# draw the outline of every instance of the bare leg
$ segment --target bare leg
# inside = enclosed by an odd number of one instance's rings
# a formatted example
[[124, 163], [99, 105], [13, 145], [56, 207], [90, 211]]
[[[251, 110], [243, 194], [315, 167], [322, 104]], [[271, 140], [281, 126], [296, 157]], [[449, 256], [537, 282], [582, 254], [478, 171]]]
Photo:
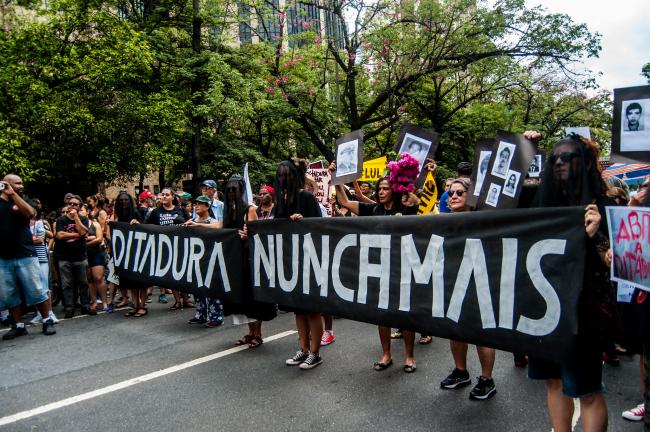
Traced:
[[586, 432], [603, 432], [607, 430], [608, 420], [607, 406], [603, 392], [580, 398], [581, 417], [582, 421], [583, 429]]
[[295, 314], [296, 326], [298, 332], [299, 338], [300, 348], [302, 352], [309, 352], [309, 323], [306, 314]]
[[13, 319], [14, 323], [22, 323], [22, 309], [20, 305], [17, 306], [12, 308], [9, 308], [9, 311]]
[[573, 399], [565, 396], [562, 391], [562, 382], [558, 379], [546, 379], [547, 391], [547, 402], [549, 414], [554, 432], [572, 432], [572, 427], [571, 426], [574, 409]]
[[415, 331], [402, 330], [405, 348], [405, 352], [404, 365], [411, 365], [415, 366], [416, 365], [414, 357]]
[[310, 347], [310, 351], [318, 355], [319, 354], [321, 338], [323, 331], [323, 326], [320, 313], [307, 314], [309, 332], [311, 336], [309, 343]]
[[88, 285], [89, 297], [89, 306], [88, 306], [90, 310], [96, 310], [97, 302], [97, 290], [98, 288], [95, 282], [93, 272], [93, 268], [89, 268], [87, 272]]
[[391, 336], [390, 338], [391, 331], [391, 327], [382, 326], [378, 326], [378, 330], [382, 349], [382, 356], [379, 361], [380, 363], [387, 364], [392, 360], [391, 353]]
[[333, 320], [332, 315], [324, 314], [322, 314], [323, 321], [324, 327], [325, 330], [330, 331], [333, 329]]
[[476, 346], [477, 352], [479, 359], [481, 367], [481, 375], [486, 378], [492, 378], [492, 373], [495, 360], [496, 353], [495, 349], [486, 347]]
[[455, 364], [455, 368], [463, 371], [467, 371], [467, 359], [468, 343], [450, 340], [450, 347], [453, 359]]
[[41, 303], [36, 305], [35, 306], [43, 318], [44, 323], [47, 319], [48, 321], [51, 310], [51, 302], [49, 298], [48, 299]]
[[172, 293], [175, 301], [175, 305], [180, 305], [181, 296], [179, 291], [173, 290], [172, 289]]

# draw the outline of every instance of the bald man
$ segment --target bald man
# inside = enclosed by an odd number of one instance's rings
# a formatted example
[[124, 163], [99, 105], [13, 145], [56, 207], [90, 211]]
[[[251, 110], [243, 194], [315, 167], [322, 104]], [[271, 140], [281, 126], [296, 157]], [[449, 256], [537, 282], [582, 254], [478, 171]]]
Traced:
[[[10, 174], [4, 177], [0, 184], [0, 237], [4, 241], [0, 241], [0, 309], [9, 309], [14, 322], [10, 331], [3, 336], [4, 341], [28, 334], [22, 319], [21, 302], [21, 289], [27, 306], [35, 305], [42, 317], [50, 317], [51, 306], [48, 296], [48, 289], [41, 284], [38, 258], [33, 243], [30, 228], [30, 221], [37, 211], [20, 196], [24, 188], [22, 180], [18, 175]], [[45, 335], [55, 335], [54, 323], [51, 317], [43, 320], [42, 331]]]

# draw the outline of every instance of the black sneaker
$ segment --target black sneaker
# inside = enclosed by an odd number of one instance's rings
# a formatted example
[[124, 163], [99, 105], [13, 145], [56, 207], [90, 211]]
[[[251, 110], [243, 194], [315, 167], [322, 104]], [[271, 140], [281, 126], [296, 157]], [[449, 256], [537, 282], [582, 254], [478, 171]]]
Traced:
[[292, 366], [299, 365], [304, 361], [306, 360], [309, 354], [307, 352], [303, 352], [300, 350], [296, 352], [296, 354], [291, 358], [286, 360], [286, 365]]
[[480, 376], [476, 385], [470, 392], [469, 398], [473, 400], [485, 400], [491, 398], [496, 392], [496, 388], [493, 379]]
[[54, 322], [51, 318], [43, 322], [42, 327], [42, 333], [46, 335], [52, 335], [56, 334], [56, 330], [54, 328]]
[[65, 311], [64, 318], [66, 319], [70, 319], [74, 317], [75, 313], [75, 312], [74, 308], [66, 308]]
[[472, 383], [468, 372], [455, 368], [450, 375], [446, 378], [440, 383], [440, 387], [444, 389], [454, 389], [464, 387]]
[[317, 366], [322, 363], [322, 358], [318, 355], [314, 353], [310, 353], [307, 357], [299, 366], [300, 369], [305, 370], [311, 369]]
[[4, 340], [11, 340], [18, 337], [27, 335], [28, 334], [27, 330], [24, 326], [22, 327], [16, 327], [15, 325], [1, 338]]
[[198, 318], [193, 318], [187, 321], [189, 322], [187, 323], [192, 324], [206, 324], [207, 320]]

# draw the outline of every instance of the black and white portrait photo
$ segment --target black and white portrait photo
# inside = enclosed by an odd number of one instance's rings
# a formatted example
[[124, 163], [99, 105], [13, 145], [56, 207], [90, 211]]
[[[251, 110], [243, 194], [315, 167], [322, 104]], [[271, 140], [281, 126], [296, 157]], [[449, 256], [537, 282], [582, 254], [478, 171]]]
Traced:
[[346, 175], [351, 174], [356, 172], [358, 167], [358, 140], [355, 140], [343, 143], [338, 146], [336, 161], [337, 161], [336, 177], [340, 177]]
[[419, 161], [420, 170], [422, 170], [431, 146], [431, 141], [422, 138], [409, 133], [406, 133], [402, 142], [402, 144], [399, 150], [399, 154], [407, 153]]
[[570, 135], [573, 133], [584, 137], [588, 139], [591, 139], [591, 135], [589, 127], [577, 127], [574, 126], [570, 127], [565, 127], [565, 133], [566, 135]]
[[503, 194], [512, 198], [515, 198], [518, 184], [520, 179], [521, 173], [514, 171], [508, 171], [503, 189]]
[[542, 155], [540, 154], [536, 154], [533, 159], [532, 163], [529, 167], [528, 172], [529, 177], [534, 178], [539, 178], [542, 170], [543, 162]]
[[483, 183], [488, 171], [489, 163], [492, 153], [491, 151], [482, 151], [480, 152], [478, 168], [476, 179], [476, 185], [474, 189], [474, 195], [479, 196], [482, 189]]
[[636, 151], [650, 151], [650, 99], [636, 99], [634, 100], [623, 100], [621, 110], [621, 127], [620, 150], [623, 152]]
[[497, 184], [493, 183], [491, 183], [488, 190], [485, 202], [486, 204], [496, 208], [498, 204], [499, 194], [500, 196], [501, 190], [501, 186]]
[[510, 167], [510, 164], [514, 156], [516, 146], [514, 144], [501, 141], [498, 148], [492, 169], [491, 174], [498, 177], [505, 179]]

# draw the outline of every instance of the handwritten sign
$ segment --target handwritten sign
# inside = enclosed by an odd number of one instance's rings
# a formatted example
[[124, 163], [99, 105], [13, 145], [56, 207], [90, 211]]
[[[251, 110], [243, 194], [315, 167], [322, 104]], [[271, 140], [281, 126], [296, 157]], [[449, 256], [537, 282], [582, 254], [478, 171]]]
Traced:
[[421, 196], [420, 195], [421, 203], [418, 208], [418, 214], [429, 214], [434, 211], [435, 205], [438, 199], [438, 193], [436, 184], [434, 176], [432, 172], [428, 172], [427, 176], [424, 183]]
[[627, 283], [637, 288], [650, 291], [650, 208], [607, 207], [607, 219], [609, 227], [610, 242], [613, 256], [611, 267], [611, 280], [619, 282]]
[[382, 156], [382, 157], [366, 161], [363, 162], [363, 167], [362, 176], [358, 181], [376, 181], [383, 176], [386, 168], [387, 160], [387, 156]]
[[329, 197], [330, 175], [328, 169], [316, 169], [310, 168], [307, 170], [307, 174], [314, 178], [317, 184], [317, 189], [315, 192], [315, 196], [319, 203], [323, 205], [327, 210], [329, 216], [332, 217], [332, 210], [329, 204]]

